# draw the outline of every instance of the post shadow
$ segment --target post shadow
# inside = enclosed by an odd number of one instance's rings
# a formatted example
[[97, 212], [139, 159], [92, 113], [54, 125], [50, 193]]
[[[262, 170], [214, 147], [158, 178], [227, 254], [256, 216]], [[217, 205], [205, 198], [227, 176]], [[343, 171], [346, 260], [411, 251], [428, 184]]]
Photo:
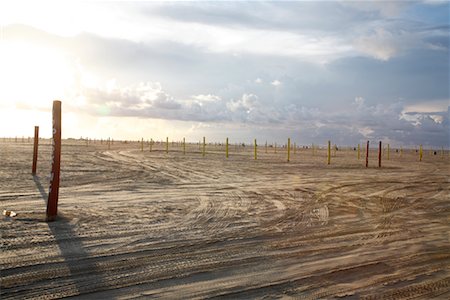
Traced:
[[[90, 293], [109, 289], [105, 283], [105, 280], [102, 273], [96, 266], [94, 260], [84, 248], [83, 245], [82, 240], [76, 233], [75, 227], [71, 224], [69, 219], [62, 214], [59, 214], [55, 222], [47, 223], [51, 232], [54, 237], [66, 264], [70, 272], [70, 278], [73, 282], [80, 296]], [[48, 194], [42, 185], [39, 176], [33, 175], [33, 179], [43, 199], [47, 204]]]

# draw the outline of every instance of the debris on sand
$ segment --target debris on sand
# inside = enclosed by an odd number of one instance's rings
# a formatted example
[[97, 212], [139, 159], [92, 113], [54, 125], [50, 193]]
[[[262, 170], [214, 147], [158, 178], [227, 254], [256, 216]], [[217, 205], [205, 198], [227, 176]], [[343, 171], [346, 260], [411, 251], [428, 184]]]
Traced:
[[7, 210], [3, 210], [3, 215], [6, 216], [13, 217], [17, 216], [17, 213], [13, 211]]

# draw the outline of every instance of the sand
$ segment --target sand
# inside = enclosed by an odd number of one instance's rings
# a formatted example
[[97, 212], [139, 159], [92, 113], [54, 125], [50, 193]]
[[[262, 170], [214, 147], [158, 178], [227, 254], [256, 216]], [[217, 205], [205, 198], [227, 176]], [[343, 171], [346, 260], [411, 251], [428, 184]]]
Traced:
[[339, 150], [327, 166], [325, 149], [313, 155], [311, 149], [292, 150], [290, 163], [286, 162], [285, 150], [259, 147], [257, 160], [253, 160], [253, 148], [230, 146], [230, 159], [225, 158], [223, 147], [208, 145], [204, 158], [196, 144], [188, 145], [185, 156], [180, 145], [171, 145], [168, 155], [163, 145], [154, 145], [150, 153], [147, 143], [142, 153], [138, 144], [114, 142], [110, 150], [106, 144], [64, 140], [63, 145], [58, 221], [50, 223], [44, 222], [50, 170], [50, 144], [44, 140], [40, 144], [37, 176], [31, 176], [32, 143], [2, 140], [0, 144], [0, 208], [17, 212], [17, 217], [1, 216], [1, 299], [50, 299], [73, 296], [85, 299], [176, 298], [190, 299], [214, 297], [237, 299], [264, 298], [285, 298], [316, 299], [320, 298], [409, 299], [450, 298], [450, 163], [448, 153], [433, 155], [426, 151], [421, 163], [415, 151], [405, 150], [402, 157], [392, 149], [389, 162], [384, 154], [383, 168], [378, 168], [376, 148], [371, 150], [369, 168], [365, 168], [363, 157], [359, 161], [353, 149]]

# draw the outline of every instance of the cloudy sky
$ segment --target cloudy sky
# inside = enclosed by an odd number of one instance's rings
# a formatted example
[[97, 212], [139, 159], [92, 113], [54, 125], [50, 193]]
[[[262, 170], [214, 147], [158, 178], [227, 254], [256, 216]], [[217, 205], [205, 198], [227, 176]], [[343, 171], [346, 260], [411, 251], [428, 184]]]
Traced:
[[450, 3], [437, 1], [362, 1], [266, 2], [252, 1], [153, 2], [147, 1], [83, 2], [1, 1], [0, 9], [0, 136], [32, 136], [34, 125], [40, 125], [42, 135], [50, 136], [52, 99], [63, 100], [63, 137], [79, 137], [129, 139], [162, 139], [166, 137], [199, 141], [204, 135], [209, 140], [220, 141], [228, 137], [233, 141], [250, 141], [254, 138], [263, 141], [283, 142], [289, 137], [300, 144], [324, 144], [329, 139], [338, 144], [352, 145], [367, 140], [389, 142], [393, 145], [416, 145], [449, 146], [449, 61]]

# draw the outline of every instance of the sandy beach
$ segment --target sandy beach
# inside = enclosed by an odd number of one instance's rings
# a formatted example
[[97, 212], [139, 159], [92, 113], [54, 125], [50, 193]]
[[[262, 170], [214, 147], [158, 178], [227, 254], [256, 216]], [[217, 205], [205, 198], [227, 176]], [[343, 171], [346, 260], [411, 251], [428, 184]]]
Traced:
[[185, 155], [180, 144], [171, 144], [167, 154], [164, 145], [155, 144], [150, 153], [148, 143], [142, 152], [138, 143], [114, 142], [109, 150], [105, 142], [86, 145], [85, 141], [63, 140], [58, 220], [50, 223], [44, 222], [50, 170], [51, 148], [48, 140], [41, 140], [37, 176], [31, 176], [32, 143], [2, 140], [0, 144], [0, 209], [17, 212], [16, 217], [2, 216], [0, 224], [1, 240], [1, 299], [52, 299], [66, 297], [89, 299], [132, 299], [136, 298], [195, 299], [215, 297], [235, 299], [271, 299], [275, 298], [316, 299], [332, 298], [353, 299], [446, 299], [450, 298], [450, 164], [448, 153], [434, 155], [427, 150], [421, 163], [415, 150], [404, 150], [402, 156], [392, 148], [389, 161], [384, 152], [382, 168], [378, 168], [376, 148], [371, 149], [369, 167], [365, 167], [363, 151], [359, 160], [353, 148], [340, 149], [332, 156], [330, 166], [326, 162], [326, 150], [299, 149], [291, 152], [291, 162], [286, 162], [286, 149], [258, 147], [258, 160], [253, 159], [253, 148], [231, 145], [229, 159], [225, 158], [224, 146], [208, 144], [204, 158], [197, 144], [188, 144]]

